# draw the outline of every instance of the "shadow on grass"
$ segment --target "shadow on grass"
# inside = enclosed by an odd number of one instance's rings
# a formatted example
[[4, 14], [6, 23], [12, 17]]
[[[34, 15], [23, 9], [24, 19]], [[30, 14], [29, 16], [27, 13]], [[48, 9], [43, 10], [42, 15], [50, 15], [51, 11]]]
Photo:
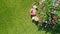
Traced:
[[60, 34], [60, 24], [55, 24], [57, 25], [53, 27], [55, 28], [52, 28], [51, 33], [54, 34]]
[[31, 21], [38, 27], [39, 22], [37, 21]]
[[49, 25], [45, 28], [43, 25], [41, 29], [41, 25], [38, 29], [38, 30], [42, 30], [42, 29], [47, 32], [44, 33], [46, 33], [50, 32], [52, 34], [60, 34], [60, 24], [55, 24], [57, 25]]
[[46, 28], [44, 23], [41, 27], [40, 25], [38, 26], [39, 23], [38, 22], [34, 22], [34, 24], [38, 27], [38, 31], [41, 31], [42, 29], [47, 32], [44, 32], [47, 34], [48, 32], [52, 34], [60, 34], [60, 24], [52, 25], [50, 24], [49, 26], [48, 24]]

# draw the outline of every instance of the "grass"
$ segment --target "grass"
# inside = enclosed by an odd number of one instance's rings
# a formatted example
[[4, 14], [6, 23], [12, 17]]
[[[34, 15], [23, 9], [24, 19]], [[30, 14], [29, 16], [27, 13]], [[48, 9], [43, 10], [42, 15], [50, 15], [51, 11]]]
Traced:
[[50, 32], [46, 33], [46, 31], [42, 30], [38, 31], [38, 30], [37, 26], [33, 23], [32, 23], [29, 13], [30, 7], [31, 9], [32, 3], [35, 1], [39, 1], [37, 0], [0, 0], [0, 34], [52, 34]]

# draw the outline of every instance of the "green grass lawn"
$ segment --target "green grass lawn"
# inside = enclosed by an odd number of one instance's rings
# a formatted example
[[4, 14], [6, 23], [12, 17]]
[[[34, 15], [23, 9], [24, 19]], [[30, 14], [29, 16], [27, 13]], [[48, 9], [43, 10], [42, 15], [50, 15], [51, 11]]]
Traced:
[[31, 9], [32, 3], [35, 1], [39, 1], [37, 0], [0, 0], [0, 34], [52, 34], [49, 32], [45, 33], [47, 32], [43, 30], [38, 31], [38, 30], [37, 26], [33, 23], [32, 23], [29, 13], [30, 7]]

